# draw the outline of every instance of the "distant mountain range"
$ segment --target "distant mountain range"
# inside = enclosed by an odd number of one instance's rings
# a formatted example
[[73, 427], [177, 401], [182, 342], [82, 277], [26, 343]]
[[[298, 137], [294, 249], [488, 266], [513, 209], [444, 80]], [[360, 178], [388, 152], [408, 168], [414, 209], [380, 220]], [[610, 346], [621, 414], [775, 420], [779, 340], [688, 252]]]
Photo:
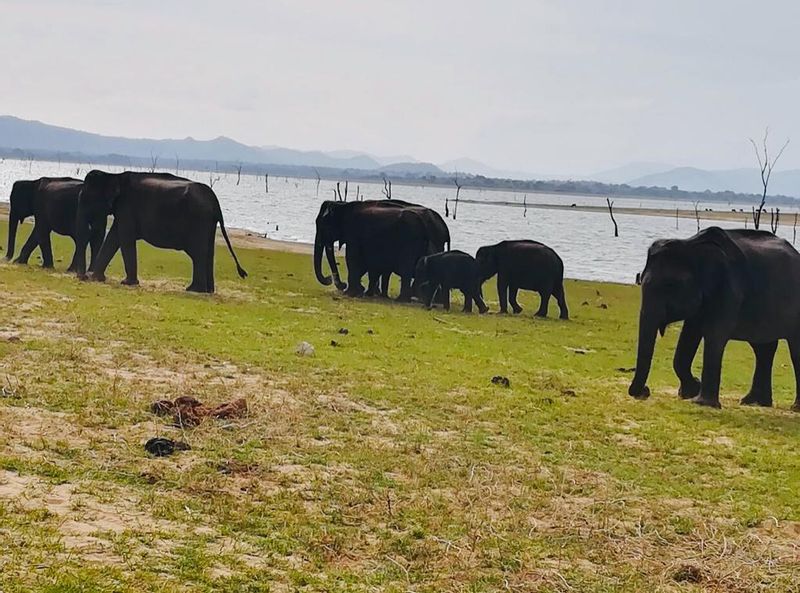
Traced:
[[[309, 168], [329, 171], [355, 171], [379, 176], [383, 174], [411, 178], [442, 178], [458, 174], [495, 179], [518, 180], [581, 180], [636, 187], [676, 188], [690, 192], [731, 192], [752, 194], [761, 192], [759, 176], [755, 169], [709, 170], [649, 162], [633, 162], [620, 167], [587, 175], [547, 175], [499, 169], [469, 158], [456, 159], [438, 165], [419, 161], [408, 155], [376, 156], [352, 150], [320, 151], [303, 151], [274, 146], [249, 146], [223, 136], [211, 140], [181, 139], [134, 139], [96, 134], [8, 116], [0, 116], [0, 149], [39, 156], [74, 155], [113, 157], [113, 162], [125, 162], [126, 158], [158, 162], [159, 167], [172, 167], [178, 158], [182, 164], [196, 163], [242, 163], [251, 171], [262, 167], [286, 173], [296, 169]], [[775, 171], [770, 186], [770, 193], [800, 198], [800, 170]]]

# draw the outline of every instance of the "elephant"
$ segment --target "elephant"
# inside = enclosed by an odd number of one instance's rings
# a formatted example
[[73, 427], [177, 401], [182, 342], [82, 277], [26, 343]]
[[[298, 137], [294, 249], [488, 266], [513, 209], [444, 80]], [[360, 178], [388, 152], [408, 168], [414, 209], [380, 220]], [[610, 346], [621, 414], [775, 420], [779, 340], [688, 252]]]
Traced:
[[[86, 238], [86, 222], [96, 216], [113, 214], [114, 221], [101, 247], [89, 277], [104, 282], [106, 269], [117, 250], [121, 250], [126, 274], [123, 285], [135, 285], [139, 284], [136, 248], [136, 240], [141, 239], [157, 247], [185, 251], [193, 261], [192, 283], [187, 287], [188, 291], [211, 293], [215, 291], [214, 276], [214, 260], [216, 227], [218, 223], [241, 278], [247, 277], [247, 273], [241, 266], [230, 242], [217, 196], [207, 185], [165, 173], [148, 173], [126, 172], [115, 174], [94, 170], [87, 174], [79, 197], [78, 212], [79, 235], [84, 242]], [[79, 277], [86, 277], [85, 260], [79, 257], [78, 271]]]
[[[666, 326], [677, 321], [684, 321], [673, 359], [674, 370], [680, 382], [679, 395], [701, 405], [718, 408], [722, 360], [725, 347], [729, 340], [749, 342], [755, 354], [756, 362], [751, 388], [741, 403], [747, 405], [772, 406], [772, 367], [778, 339], [788, 340], [799, 395], [800, 382], [800, 254], [786, 241], [764, 231], [710, 227], [687, 239], [657, 240], [648, 250], [646, 265], [641, 277], [641, 301], [636, 371], [628, 392], [636, 399], [646, 399], [651, 393], [646, 384], [651, 366], [657, 331], [663, 335]], [[701, 379], [694, 378], [691, 366], [702, 339], [704, 343]], [[800, 412], [800, 394], [792, 408]]]
[[463, 311], [471, 314], [473, 300], [483, 315], [488, 309], [482, 298], [480, 271], [477, 262], [471, 255], [459, 250], [452, 250], [424, 256], [417, 263], [415, 271], [415, 286], [421, 298], [429, 310], [432, 306], [434, 297], [438, 289], [443, 296], [443, 303], [445, 311], [450, 309], [450, 290], [455, 287], [463, 292], [465, 302]]
[[[360, 280], [366, 272], [373, 278], [396, 272], [401, 278], [401, 290], [398, 301], [409, 301], [412, 294], [412, 281], [417, 260], [430, 252], [429, 222], [422, 213], [413, 208], [387, 207], [376, 201], [349, 202], [325, 201], [321, 206], [316, 221], [316, 230], [313, 261], [316, 278], [323, 285], [331, 285], [331, 277], [324, 275], [322, 269], [322, 256], [324, 250], [336, 287], [350, 296], [360, 296], [365, 292]], [[348, 270], [348, 283], [341, 282], [334, 254], [334, 242], [347, 246], [345, 259]]]
[[[447, 224], [435, 210], [416, 204], [397, 199], [374, 200], [373, 203], [377, 206], [382, 207], [410, 209], [420, 213], [427, 222], [429, 245], [429, 253], [437, 253], [450, 249], [451, 240]], [[370, 273], [366, 296], [374, 296], [379, 295], [387, 299], [391, 273], [380, 275]]]
[[517, 301], [517, 294], [519, 289], [533, 290], [539, 293], [541, 300], [536, 316], [547, 317], [550, 297], [555, 295], [560, 311], [560, 319], [565, 320], [570, 319], [563, 284], [564, 268], [562, 260], [553, 249], [539, 242], [531, 240], [508, 240], [489, 246], [480, 247], [476, 254], [476, 259], [481, 270], [481, 280], [486, 281], [497, 273], [497, 287], [501, 314], [507, 314], [507, 302], [510, 301], [514, 314], [522, 313], [522, 308]]
[[[17, 226], [29, 216], [34, 216], [34, 227], [15, 262], [27, 265], [30, 256], [36, 247], [40, 247], [44, 268], [53, 268], [54, 264], [50, 234], [52, 232], [73, 238], [75, 249], [68, 271], [76, 271], [79, 256], [76, 218], [79, 193], [83, 185], [82, 181], [71, 178], [53, 178], [43, 177], [37, 180], [21, 180], [14, 183], [10, 198], [9, 231], [6, 259], [10, 260], [14, 257]], [[99, 216], [88, 221], [92, 261], [96, 257], [105, 234], [107, 221], [105, 216]], [[85, 244], [82, 256], [85, 260]]]

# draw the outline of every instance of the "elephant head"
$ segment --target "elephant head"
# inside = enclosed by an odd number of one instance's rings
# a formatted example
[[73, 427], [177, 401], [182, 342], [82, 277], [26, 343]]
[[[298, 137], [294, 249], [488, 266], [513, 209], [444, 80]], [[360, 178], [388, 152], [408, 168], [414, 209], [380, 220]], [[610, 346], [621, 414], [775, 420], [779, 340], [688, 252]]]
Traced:
[[642, 296], [640, 314], [636, 372], [629, 389], [629, 395], [639, 399], [646, 399], [651, 394], [646, 384], [651, 366], [657, 332], [663, 336], [666, 327], [671, 323], [692, 318], [708, 310], [718, 311], [732, 304], [740, 303], [747, 280], [745, 257], [741, 250], [725, 231], [717, 227], [711, 227], [686, 240], [661, 240], [654, 242], [648, 251], [646, 266], [640, 277]]
[[[76, 248], [78, 253], [85, 253], [91, 234], [91, 228], [101, 224], [104, 229], [107, 215], [114, 213], [118, 200], [127, 184], [129, 178], [125, 173], [117, 174], [112, 174], [97, 170], [93, 170], [86, 175], [83, 185], [79, 194], [76, 221], [77, 235]], [[79, 257], [76, 268], [79, 276], [85, 276], [86, 270], [85, 257]]]
[[336, 288], [343, 291], [348, 286], [340, 280], [334, 250], [334, 243], [338, 241], [342, 243], [345, 237], [344, 228], [347, 204], [325, 200], [321, 206], [316, 221], [316, 231], [314, 247], [314, 269], [317, 280], [322, 284], [327, 286], [331, 284], [331, 277], [324, 275], [322, 268], [322, 254], [324, 249]]
[[8, 246], [6, 256], [6, 260], [11, 260], [13, 256], [15, 248], [15, 241], [18, 224], [24, 221], [25, 218], [34, 214], [34, 193], [36, 181], [24, 180], [14, 182], [10, 197], [9, 227]]
[[484, 282], [489, 279], [497, 273], [499, 264], [496, 246], [484, 246], [479, 248], [476, 254], [476, 261], [478, 265], [479, 277], [480, 281]]

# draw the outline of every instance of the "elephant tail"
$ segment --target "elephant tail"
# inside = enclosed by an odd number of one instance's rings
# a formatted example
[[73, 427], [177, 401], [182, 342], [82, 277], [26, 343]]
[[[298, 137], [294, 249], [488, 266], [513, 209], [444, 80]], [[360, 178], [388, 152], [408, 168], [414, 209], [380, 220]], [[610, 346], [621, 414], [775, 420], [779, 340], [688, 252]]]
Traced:
[[243, 279], [248, 276], [247, 272], [241, 266], [233, 248], [226, 230], [223, 219], [221, 208], [217, 205], [218, 222], [223, 236], [229, 250], [236, 264], [238, 275]]

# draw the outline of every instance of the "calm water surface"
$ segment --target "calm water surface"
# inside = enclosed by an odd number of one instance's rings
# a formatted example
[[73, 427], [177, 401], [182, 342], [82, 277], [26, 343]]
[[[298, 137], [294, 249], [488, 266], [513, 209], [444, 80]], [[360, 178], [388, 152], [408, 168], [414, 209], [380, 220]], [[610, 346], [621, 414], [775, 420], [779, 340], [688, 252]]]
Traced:
[[[534, 239], [550, 245], [560, 254], [565, 264], [565, 274], [571, 278], [632, 283], [636, 274], [644, 265], [647, 248], [654, 239], [668, 237], [688, 237], [696, 232], [696, 221], [681, 218], [677, 230], [675, 218], [655, 216], [616, 214], [621, 236], [615, 238], [609, 214], [563, 210], [528, 209], [525, 216], [523, 209], [484, 203], [462, 203], [458, 206], [457, 220], [447, 219], [452, 238], [452, 247], [473, 253], [482, 245], [506, 239]], [[313, 242], [315, 218], [322, 200], [332, 199], [335, 182], [322, 180], [317, 193], [317, 180], [274, 177], [269, 178], [269, 193], [265, 193], [264, 178], [244, 175], [237, 186], [236, 174], [214, 174], [214, 189], [219, 197], [227, 226], [246, 229], [275, 239], [299, 242]], [[0, 202], [7, 202], [13, 182], [18, 179], [33, 179], [43, 176], [70, 176], [82, 178], [93, 165], [5, 160], [0, 163]], [[445, 214], [445, 199], [455, 197], [455, 188], [393, 185], [392, 197], [422, 204]], [[545, 194], [527, 194], [527, 204], [605, 205], [604, 198]], [[523, 202], [524, 194], [514, 192], [462, 189], [460, 196], [469, 200]], [[692, 208], [691, 203], [617, 198], [616, 205], [620, 207], [663, 208]], [[382, 199], [383, 184], [352, 183], [348, 199], [354, 199], [357, 190], [366, 199]], [[180, 175], [205, 183], [210, 181], [209, 172], [181, 171]], [[790, 213], [784, 212], [784, 219], [789, 226], [782, 227], [778, 234], [792, 240]], [[742, 226], [732, 222], [701, 221], [701, 228], [714, 224], [730, 228]], [[727, 204], [709, 203], [708, 207], [720, 210], [729, 209]], [[118, 173], [120, 168], [97, 166], [102, 169]], [[749, 209], [749, 205], [738, 204], [734, 206]]]

